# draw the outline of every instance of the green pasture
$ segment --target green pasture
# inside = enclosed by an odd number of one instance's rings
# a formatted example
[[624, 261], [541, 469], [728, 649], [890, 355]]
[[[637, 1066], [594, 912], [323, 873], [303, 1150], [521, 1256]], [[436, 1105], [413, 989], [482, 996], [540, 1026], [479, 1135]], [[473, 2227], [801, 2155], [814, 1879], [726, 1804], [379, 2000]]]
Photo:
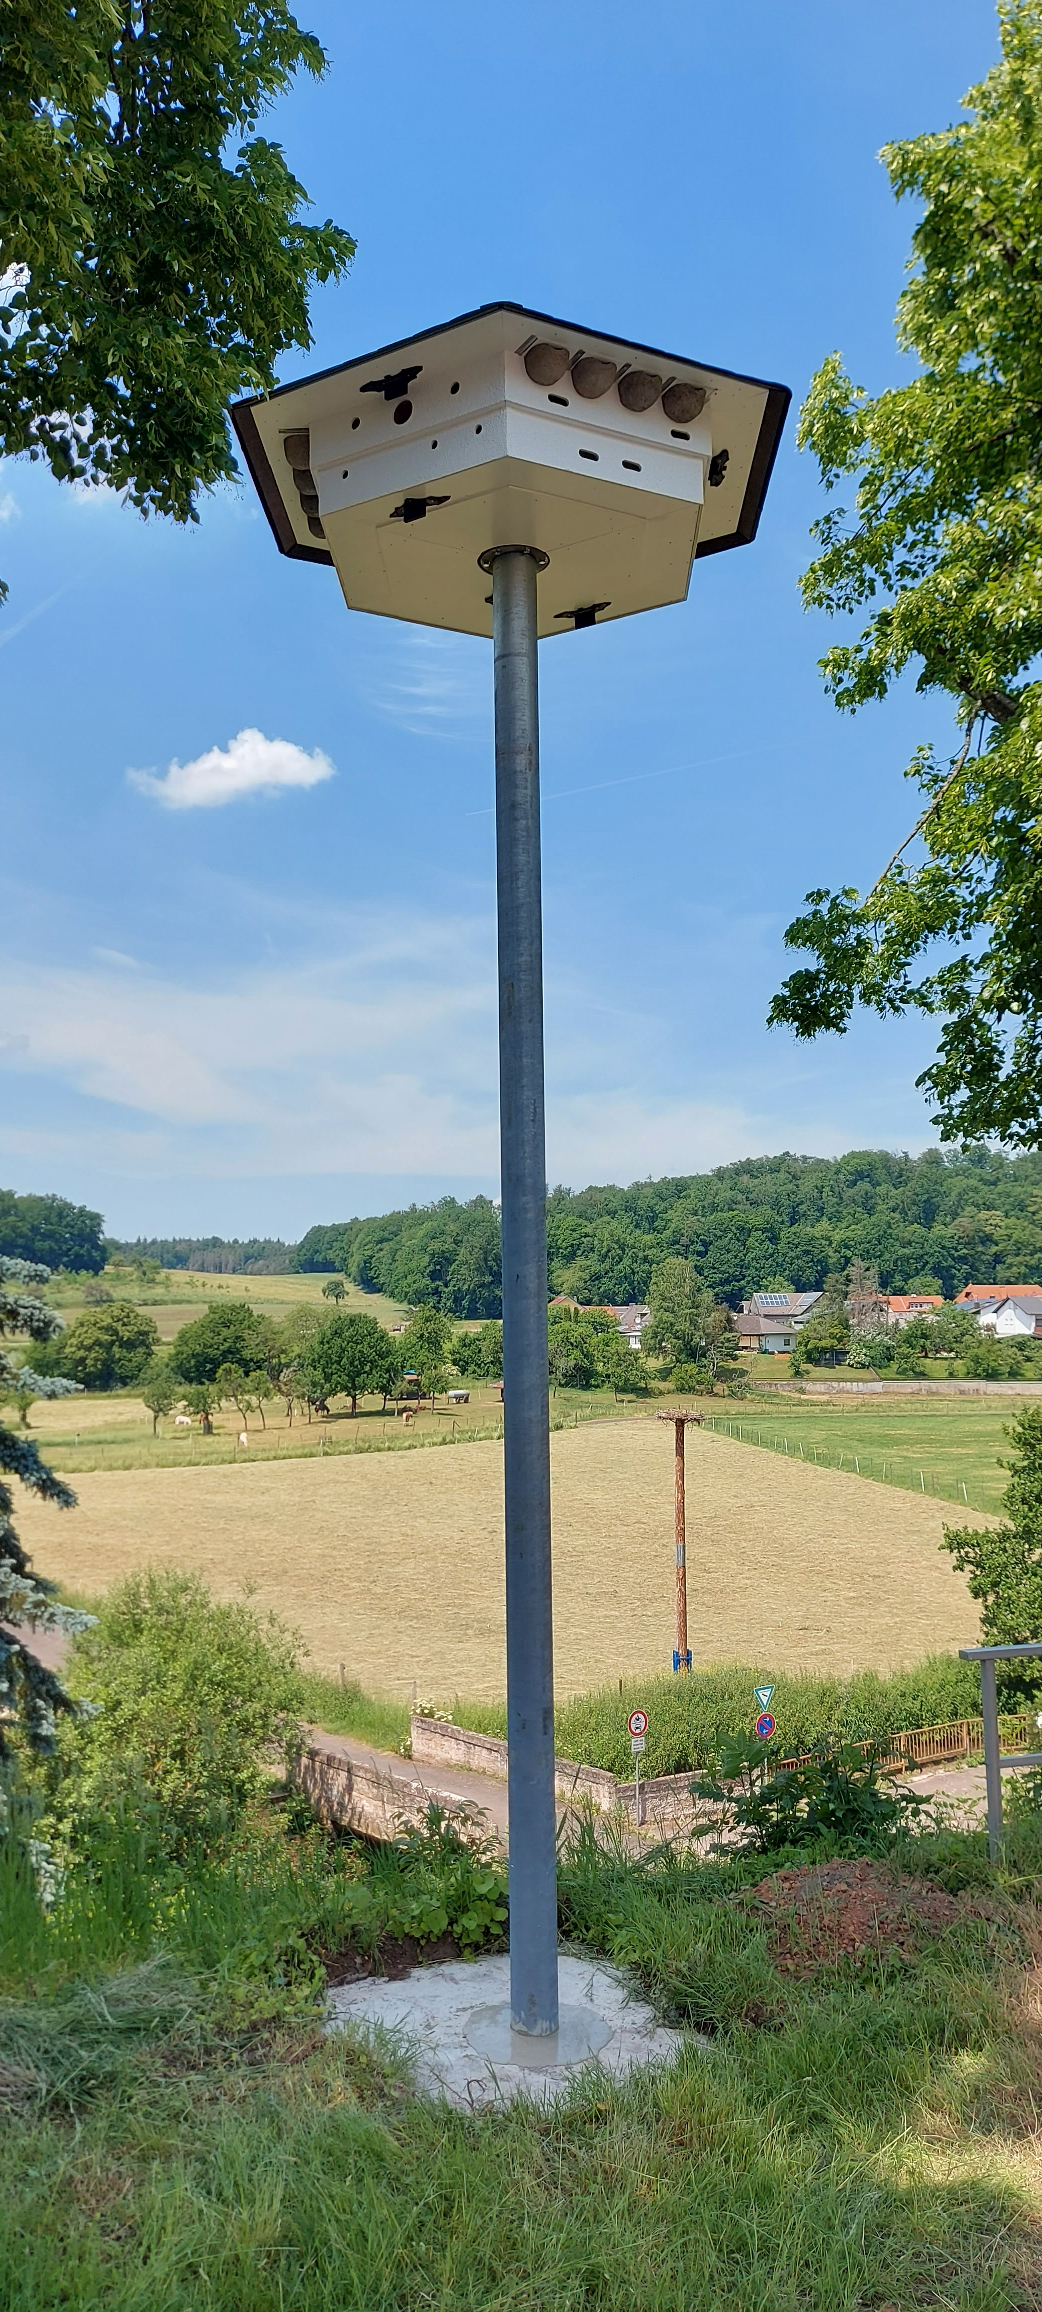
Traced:
[[931, 1495], [964, 1507], [999, 1513], [1007, 1478], [999, 1459], [1009, 1451], [1004, 1431], [1025, 1401], [1011, 1384], [1009, 1396], [980, 1398], [885, 1398], [853, 1403], [846, 1399], [814, 1403], [801, 1399], [707, 1404], [707, 1426], [742, 1443], [879, 1482]]

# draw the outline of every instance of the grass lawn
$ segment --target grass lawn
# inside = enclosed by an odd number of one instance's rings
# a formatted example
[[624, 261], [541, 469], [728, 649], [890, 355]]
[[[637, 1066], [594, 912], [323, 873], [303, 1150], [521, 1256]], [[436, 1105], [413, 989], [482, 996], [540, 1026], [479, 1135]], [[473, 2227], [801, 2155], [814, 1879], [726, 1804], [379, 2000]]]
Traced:
[[0, 2024], [4, 2157], [0, 2178], [0, 2312], [563, 2312], [1024, 2312], [1042, 2302], [1042, 2181], [1036, 2120], [1042, 2077], [1036, 1962], [1038, 1838], [1005, 1881], [990, 1875], [978, 1839], [935, 1841], [894, 1858], [913, 1878], [886, 1878], [902, 1936], [846, 1956], [828, 1926], [825, 1894], [800, 1910], [784, 1869], [807, 1855], [699, 1867], [667, 1854], [639, 1863], [585, 1846], [565, 1856], [560, 1885], [563, 1936], [625, 1967], [665, 2020], [692, 2033], [679, 2061], [620, 2087], [594, 2071], [556, 2111], [468, 2115], [414, 2097], [397, 2053], [321, 2032], [324, 1975], [316, 1951], [350, 1944], [352, 1908], [367, 1892], [320, 1842], [263, 1827], [231, 1857], [135, 1890], [99, 1887], [92, 1924], [27, 1937], [30, 1967], [7, 1960]]
[[810, 1400], [798, 1397], [706, 1407], [709, 1420], [725, 1434], [746, 1443], [804, 1459], [979, 1510], [999, 1512], [1007, 1476], [998, 1459], [1010, 1451], [1003, 1431], [1024, 1402], [1012, 1386], [1009, 1397], [897, 1398]]
[[[331, 1280], [327, 1274], [268, 1276], [231, 1276], [183, 1270], [167, 1270], [154, 1282], [149, 1283], [128, 1272], [110, 1272], [101, 1279], [112, 1298], [148, 1308], [154, 1318], [163, 1342], [170, 1342], [183, 1325], [203, 1315], [211, 1305], [227, 1300], [243, 1301], [278, 1323], [301, 1305], [317, 1305], [329, 1310], [334, 1304], [323, 1298], [323, 1287]], [[406, 1308], [382, 1296], [363, 1293], [360, 1288], [346, 1281], [344, 1298], [337, 1304], [344, 1313], [364, 1311], [388, 1327], [407, 1318]], [[56, 1280], [47, 1287], [45, 1296], [71, 1324], [86, 1306], [82, 1284]]]
[[[204, 1438], [197, 1423], [178, 1429], [172, 1414], [161, 1419], [154, 1434], [152, 1417], [132, 1390], [36, 1402], [30, 1423], [54, 1469], [65, 1472], [214, 1466], [240, 1460], [396, 1451], [502, 1436], [502, 1401], [497, 1383], [467, 1380], [457, 1384], [470, 1395], [467, 1405], [453, 1405], [444, 1392], [432, 1409], [429, 1400], [409, 1406], [410, 1420], [374, 1398], [361, 1399], [354, 1417], [346, 1399], [337, 1399], [330, 1414], [309, 1419], [299, 1407], [290, 1422], [279, 1399], [247, 1418], [248, 1448], [237, 1443], [244, 1424], [233, 1406], [226, 1405], [214, 1414], [214, 1434]], [[649, 1412], [647, 1397], [617, 1401], [612, 1390], [561, 1390], [554, 1391], [550, 1407], [551, 1427], [558, 1430], [592, 1420], [617, 1419]]]

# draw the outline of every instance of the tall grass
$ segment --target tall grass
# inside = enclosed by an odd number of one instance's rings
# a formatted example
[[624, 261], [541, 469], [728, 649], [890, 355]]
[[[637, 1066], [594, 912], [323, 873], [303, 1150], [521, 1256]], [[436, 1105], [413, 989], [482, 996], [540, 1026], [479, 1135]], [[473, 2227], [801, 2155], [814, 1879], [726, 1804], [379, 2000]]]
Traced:
[[[648, 1711], [649, 1727], [642, 1771], [654, 1777], [706, 1766], [722, 1739], [752, 1732], [759, 1710], [753, 1688], [768, 1683], [775, 1687], [770, 1707], [777, 1723], [776, 1747], [784, 1754], [799, 1753], [831, 1738], [882, 1741], [904, 1730], [980, 1715], [980, 1687], [977, 1667], [946, 1655], [935, 1655], [907, 1670], [884, 1676], [865, 1670], [844, 1678], [795, 1674], [752, 1665], [723, 1665], [696, 1670], [690, 1677], [630, 1678], [577, 1696], [559, 1706], [555, 1719], [557, 1755], [629, 1778], [633, 1773], [627, 1717], [638, 1706]], [[469, 1729], [497, 1736], [506, 1734], [506, 1712], [502, 1706], [456, 1700], [452, 1714]]]
[[[803, 1983], [779, 1975], [750, 1885], [765, 1864], [696, 1868], [669, 1853], [638, 1862], [582, 1836], [561, 1863], [562, 1928], [574, 1941], [629, 1969], [666, 2020], [701, 2032], [675, 2062], [623, 2085], [597, 2070], [552, 2114], [525, 2103], [483, 2121], [408, 2094], [400, 2056], [382, 2057], [350, 2035], [323, 2039], [312, 1940], [330, 1931], [334, 1865], [311, 1837], [265, 1840], [210, 1867], [154, 1913], [158, 1949], [76, 1983], [58, 1965], [25, 1996], [0, 1999], [0, 2083], [6, 2144], [0, 2186], [0, 2312], [343, 2312], [543, 2312], [863, 2312], [866, 2306], [927, 2305], [1000, 2312], [1037, 2301], [1037, 2190], [1023, 2151], [1039, 2086], [1037, 2049], [1018, 2002], [1031, 1929], [993, 1882], [983, 1918], [968, 1915], [913, 1966], [870, 1961]], [[365, 1891], [342, 1882], [344, 1907]]]

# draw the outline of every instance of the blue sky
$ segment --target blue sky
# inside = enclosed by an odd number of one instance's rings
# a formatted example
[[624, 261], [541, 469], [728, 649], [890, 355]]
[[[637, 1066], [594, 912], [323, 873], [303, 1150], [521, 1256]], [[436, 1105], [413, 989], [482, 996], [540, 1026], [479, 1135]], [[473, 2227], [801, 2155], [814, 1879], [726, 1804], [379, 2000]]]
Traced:
[[[332, 571], [282, 560], [248, 484], [207, 501], [196, 529], [146, 522], [111, 497], [82, 497], [17, 462], [0, 471], [0, 563], [12, 590], [0, 620], [5, 839], [0, 854], [0, 1181], [95, 1203], [114, 1233], [298, 1234], [313, 1221], [497, 1186], [490, 646], [347, 613]], [[883, 141], [946, 125], [997, 53], [994, 9], [980, 0], [800, 0], [795, 9], [736, 0], [723, 15], [677, 6], [416, 4], [365, 12], [326, 0], [301, 12], [331, 53], [327, 80], [297, 88], [269, 123], [315, 203], [358, 238], [352, 275], [314, 300], [314, 353], [285, 364], [286, 377], [360, 353], [501, 296], [636, 341], [789, 383], [796, 397], [833, 346], [872, 391], [903, 377], [892, 320], [914, 217], [893, 203], [877, 154]], [[792, 412], [756, 544], [697, 564], [687, 604], [541, 645], [549, 1173], [574, 1185], [701, 1169], [750, 1153], [923, 1146], [932, 1134], [913, 1081], [933, 1048], [921, 1024], [862, 1022], [845, 1038], [803, 1048], [763, 1023], [785, 962], [781, 934], [811, 885], [871, 881], [916, 816], [902, 770], [921, 738], [949, 741], [944, 705], [904, 691], [852, 721], [830, 706], [816, 669], [829, 629], [803, 613], [796, 588], [819, 498], [813, 467], [796, 450]], [[335, 775], [222, 804], [171, 809], [155, 782], [229, 744], [245, 728], [327, 760]]]

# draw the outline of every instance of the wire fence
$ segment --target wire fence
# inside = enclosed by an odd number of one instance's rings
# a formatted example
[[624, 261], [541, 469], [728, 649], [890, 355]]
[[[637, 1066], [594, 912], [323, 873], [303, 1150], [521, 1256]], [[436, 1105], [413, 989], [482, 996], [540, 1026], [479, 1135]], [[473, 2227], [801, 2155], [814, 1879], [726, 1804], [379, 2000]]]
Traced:
[[873, 1453], [847, 1447], [830, 1448], [767, 1425], [710, 1414], [704, 1424], [716, 1432], [808, 1464], [843, 1472], [983, 1510], [990, 1506], [979, 1497], [976, 1487], [972, 1495], [964, 1479], [952, 1477], [920, 1463], [915, 1456]]

